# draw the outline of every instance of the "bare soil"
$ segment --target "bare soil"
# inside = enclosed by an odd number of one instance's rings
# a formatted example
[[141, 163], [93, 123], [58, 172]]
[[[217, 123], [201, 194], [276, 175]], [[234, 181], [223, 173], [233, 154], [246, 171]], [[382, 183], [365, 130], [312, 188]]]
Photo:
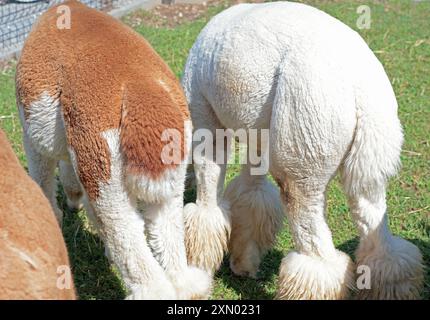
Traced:
[[185, 4], [183, 3], [167, 5], [163, 4], [159, 5], [148, 11], [139, 10], [131, 14], [124, 18], [124, 22], [132, 27], [136, 27], [142, 25], [159, 28], [161, 27], [166, 28], [173, 28], [185, 23], [194, 21], [204, 16], [210, 7], [219, 6], [223, 6], [226, 8], [235, 4], [244, 2], [251, 3], [265, 2], [262, 0], [253, 0], [249, 1], [233, 0], [210, 0], [197, 4]]

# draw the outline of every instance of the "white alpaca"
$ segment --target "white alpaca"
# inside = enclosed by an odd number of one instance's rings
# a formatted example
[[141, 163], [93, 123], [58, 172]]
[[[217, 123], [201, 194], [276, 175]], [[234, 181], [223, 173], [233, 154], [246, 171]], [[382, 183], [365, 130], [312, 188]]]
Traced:
[[[418, 298], [422, 279], [421, 253], [416, 246], [390, 233], [387, 223], [385, 194], [387, 178], [397, 173], [403, 136], [397, 113], [396, 99], [383, 67], [359, 35], [339, 21], [321, 11], [306, 5], [286, 2], [264, 4], [241, 4], [226, 10], [212, 19], [201, 33], [192, 48], [186, 64], [183, 82], [195, 129], [240, 128], [270, 129], [270, 171], [281, 189], [281, 198], [290, 226], [296, 250], [286, 256], [280, 265], [278, 298], [293, 299], [324, 299], [347, 298], [349, 289], [354, 286], [354, 264], [348, 256], [334, 247], [331, 233], [325, 220], [326, 188], [333, 176], [340, 170], [353, 217], [360, 232], [360, 245], [357, 251], [357, 265], [368, 265], [371, 270], [371, 290], [360, 290], [359, 296], [365, 298]], [[246, 167], [222, 195], [226, 166], [217, 164], [210, 158], [203, 157], [195, 168], [197, 183], [197, 202], [185, 207], [186, 232], [189, 260], [212, 271], [219, 266], [231, 232], [230, 242], [231, 266], [234, 273], [255, 275], [261, 256], [273, 240], [280, 224], [278, 196], [263, 176], [252, 176]]]
[[[70, 29], [59, 28], [57, 8], [53, 7], [40, 18], [26, 41], [17, 69], [16, 83], [18, 104], [24, 133], [24, 144], [31, 176], [42, 188], [61, 222], [62, 214], [56, 205], [54, 175], [58, 161], [60, 161], [60, 175], [71, 207], [79, 207], [83, 198], [105, 244], [110, 258], [119, 268], [130, 294], [127, 298], [150, 299], [187, 299], [208, 297], [211, 281], [207, 272], [187, 265], [184, 237], [183, 210], [183, 193], [188, 151], [191, 146], [191, 129], [186, 101], [179, 83], [167, 66], [143, 38], [113, 18], [72, 0], [62, 3], [70, 8], [72, 25]], [[163, 145], [162, 136], [166, 129], [175, 129], [182, 137], [179, 162], [165, 163], [162, 158]], [[137, 207], [137, 202], [143, 202], [146, 208], [142, 214]]]

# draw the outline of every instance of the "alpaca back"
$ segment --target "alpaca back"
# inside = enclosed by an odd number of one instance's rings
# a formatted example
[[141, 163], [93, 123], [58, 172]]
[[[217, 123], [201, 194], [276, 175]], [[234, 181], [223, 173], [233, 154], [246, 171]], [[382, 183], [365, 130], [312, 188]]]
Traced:
[[[111, 177], [111, 163], [109, 147], [102, 134], [112, 130], [119, 134], [121, 155], [126, 173], [157, 178], [167, 169], [176, 166], [164, 164], [160, 156], [163, 146], [161, 136], [164, 131], [172, 128], [184, 135], [184, 122], [189, 118], [186, 101], [181, 88], [173, 73], [143, 37], [113, 18], [73, 0], [62, 4], [70, 7], [71, 19], [71, 29], [58, 29], [57, 24], [58, 16], [57, 7], [50, 8], [38, 21], [26, 42], [17, 69], [17, 92], [18, 102], [22, 106], [24, 119], [31, 124], [32, 108], [46, 96], [56, 105], [55, 109], [64, 127], [63, 134], [67, 144], [67, 150], [63, 146], [55, 156], [68, 158], [67, 153], [71, 151], [76, 158], [78, 174], [91, 200], [98, 197], [100, 183], [106, 183]], [[185, 148], [182, 144], [182, 158], [185, 158]], [[60, 134], [56, 134], [52, 139], [59, 139]], [[33, 141], [37, 148], [38, 141]], [[45, 150], [42, 144], [39, 149]]]

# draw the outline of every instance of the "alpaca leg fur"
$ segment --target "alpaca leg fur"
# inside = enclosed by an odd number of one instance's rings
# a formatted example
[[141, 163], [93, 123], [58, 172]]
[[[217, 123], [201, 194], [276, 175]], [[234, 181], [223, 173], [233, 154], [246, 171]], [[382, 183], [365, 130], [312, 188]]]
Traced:
[[109, 256], [120, 271], [126, 286], [129, 292], [127, 299], [177, 299], [175, 289], [159, 264], [154, 257], [147, 243], [144, 233], [145, 226], [144, 221], [134, 204], [133, 199], [129, 199], [126, 192], [112, 188], [113, 184], [106, 187], [101, 196], [92, 206], [99, 222], [99, 230], [105, 243]]
[[58, 221], [61, 226], [63, 217], [62, 211], [58, 208], [56, 196], [56, 191], [55, 170], [57, 166], [57, 160], [43, 155], [39, 153], [32, 147], [31, 142], [26, 133], [24, 133], [24, 147], [27, 157], [28, 166], [29, 174], [32, 178], [41, 188], [45, 195], [49, 200]]
[[79, 182], [76, 176], [73, 166], [65, 161], [59, 161], [59, 175], [60, 181], [63, 187], [64, 192], [67, 198], [67, 204], [70, 210], [79, 210], [83, 207], [82, 198], [83, 193]]
[[160, 203], [147, 204], [145, 207], [145, 220], [147, 223], [147, 233], [149, 244], [155, 257], [166, 272], [176, 290], [178, 299], [207, 299], [210, 293], [211, 285], [211, 278], [209, 274], [202, 270], [188, 265], [187, 260], [184, 239], [183, 210], [183, 204], [182, 193], [179, 193], [171, 198]]
[[224, 254], [227, 250], [228, 240], [230, 233], [230, 216], [228, 204], [222, 200], [222, 187], [225, 177], [225, 173], [226, 169], [225, 165], [218, 165], [211, 160], [204, 158], [202, 164], [195, 164], [197, 187], [197, 198], [196, 203], [188, 203], [184, 209], [184, 215], [186, 231], [186, 243], [188, 260], [191, 265], [197, 266], [213, 274], [220, 266], [222, 262]]
[[353, 217], [358, 227], [361, 239], [356, 254], [357, 266], [363, 265], [369, 267], [370, 271], [370, 289], [362, 289], [358, 290], [357, 298], [362, 299], [419, 299], [423, 281], [423, 275], [422, 256], [418, 248], [411, 243], [401, 238], [391, 234], [388, 227], [386, 211], [385, 191], [382, 187], [379, 192], [368, 197], [364, 194], [354, 196], [350, 196], [349, 201]]
[[[359, 117], [354, 141], [341, 169], [344, 188], [349, 200], [352, 216], [356, 223], [360, 236], [360, 243], [356, 253], [356, 262], [358, 267], [367, 266], [370, 270], [370, 289], [359, 288], [357, 297], [363, 299], [416, 299], [420, 297], [420, 293], [423, 283], [423, 275], [422, 256], [418, 248], [411, 243], [399, 237], [392, 235], [389, 229], [385, 195], [387, 180], [397, 173], [400, 161], [400, 155], [403, 138], [402, 130], [397, 114], [397, 105], [394, 100], [391, 111], [383, 115], [376, 113], [368, 113], [366, 117]], [[365, 100], [366, 105], [372, 100]]]
[[119, 143], [119, 134], [117, 130], [110, 130], [102, 134], [109, 146], [111, 158], [111, 176], [108, 182], [100, 184], [98, 197], [90, 203], [97, 221], [98, 228], [110, 257], [120, 271], [129, 293], [128, 299], [177, 299], [176, 292], [171, 282], [166, 275], [163, 269], [154, 257], [147, 243], [145, 232], [145, 223], [142, 215], [137, 208], [137, 197], [127, 189], [123, 176], [123, 166]]
[[[226, 155], [226, 144], [222, 146], [214, 144], [214, 148], [213, 157], [206, 155], [202, 155], [197, 152], [194, 155], [194, 168], [197, 186], [197, 196], [196, 203], [190, 203], [186, 205], [184, 209], [185, 229], [186, 234], [185, 238], [188, 260], [189, 263], [205, 270], [211, 273], [215, 272], [220, 266], [223, 259], [224, 253], [227, 249], [228, 240], [230, 233], [230, 215], [228, 205], [222, 199], [226, 169], [226, 164], [217, 164], [214, 158], [219, 151]], [[214, 135], [215, 140], [215, 129], [223, 127], [218, 120], [208, 104], [204, 103], [197, 105], [194, 101], [190, 105], [195, 130], [202, 129], [210, 130]]]
[[344, 299], [348, 297], [350, 288], [353, 282], [353, 263], [349, 256], [342, 252], [335, 249], [332, 240], [331, 233], [325, 220], [325, 197], [324, 190], [306, 190], [293, 182], [289, 182], [285, 196], [289, 197], [284, 202], [292, 235], [294, 240], [296, 251], [291, 252], [282, 260], [280, 268], [277, 299]]
[[273, 245], [276, 239], [276, 235], [281, 228], [284, 216], [279, 195], [279, 190], [269, 181], [265, 175], [250, 175], [250, 166], [247, 165], [242, 168], [241, 174], [232, 181], [226, 189], [224, 196], [229, 203], [231, 210], [231, 221], [232, 229], [229, 243], [230, 261], [230, 266], [235, 275], [255, 277], [262, 257]]

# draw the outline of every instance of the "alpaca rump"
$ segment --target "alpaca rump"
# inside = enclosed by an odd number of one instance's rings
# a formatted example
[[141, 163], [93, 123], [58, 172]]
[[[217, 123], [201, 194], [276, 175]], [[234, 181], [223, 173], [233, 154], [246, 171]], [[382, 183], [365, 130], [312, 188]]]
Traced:
[[[215, 16], [201, 32], [191, 50], [184, 71], [183, 84], [195, 130], [205, 128], [214, 132], [220, 128], [243, 129], [270, 129], [270, 135], [268, 152], [270, 172], [279, 186], [280, 192], [262, 175], [252, 175], [249, 163], [223, 192], [226, 166], [207, 156], [194, 157], [197, 192], [196, 203], [185, 206], [186, 241], [190, 261], [212, 272], [219, 267], [225, 250], [229, 249], [231, 270], [236, 274], [255, 276], [263, 254], [274, 244], [276, 234], [282, 225], [282, 211], [287, 216], [295, 248], [281, 261], [277, 297], [281, 299], [341, 299], [349, 297], [349, 289], [354, 287], [355, 267], [368, 266], [370, 270], [371, 288], [358, 291], [358, 298], [387, 299], [407, 299], [419, 297], [423, 276], [421, 252], [413, 244], [391, 234], [387, 224], [385, 193], [387, 180], [398, 171], [403, 134], [397, 114], [397, 102], [389, 80], [381, 64], [358, 34], [339, 21], [319, 10], [303, 4], [284, 2], [263, 4], [241, 4], [230, 8]], [[334, 247], [330, 230], [326, 222], [326, 189], [332, 178], [339, 171], [360, 236], [360, 244], [356, 252], [357, 264], [350, 257]], [[225, 152], [225, 145], [215, 145], [216, 152]]]
[[31, 179], [20, 165], [4, 133], [0, 129], [0, 169], [2, 176], [0, 183], [0, 299], [75, 299], [73, 280], [71, 276], [68, 256], [65, 244], [53, 212], [48, 201], [36, 183]]
[[[131, 29], [109, 16], [75, 1], [68, 1], [62, 4], [70, 10], [70, 28], [61, 29], [56, 25], [59, 17], [57, 7], [53, 7], [40, 17], [26, 41], [17, 68], [16, 80], [17, 100], [24, 132], [24, 144], [29, 163], [30, 174], [41, 187], [55, 209], [61, 224], [62, 214], [56, 205], [54, 171], [60, 159], [60, 178], [69, 197], [68, 204], [76, 208], [83, 201], [106, 246], [110, 257], [120, 270], [130, 294], [127, 298], [152, 299], [186, 299], [207, 297], [210, 287], [210, 277], [204, 272], [187, 265], [183, 231], [183, 193], [187, 159], [191, 138], [191, 128], [186, 100], [180, 85], [168, 67], [145, 40]], [[174, 130], [181, 139], [174, 144], [179, 156], [171, 162], [166, 162], [162, 155], [166, 143], [163, 139], [166, 130]], [[136, 203], [144, 203], [145, 210], [142, 214]]]

